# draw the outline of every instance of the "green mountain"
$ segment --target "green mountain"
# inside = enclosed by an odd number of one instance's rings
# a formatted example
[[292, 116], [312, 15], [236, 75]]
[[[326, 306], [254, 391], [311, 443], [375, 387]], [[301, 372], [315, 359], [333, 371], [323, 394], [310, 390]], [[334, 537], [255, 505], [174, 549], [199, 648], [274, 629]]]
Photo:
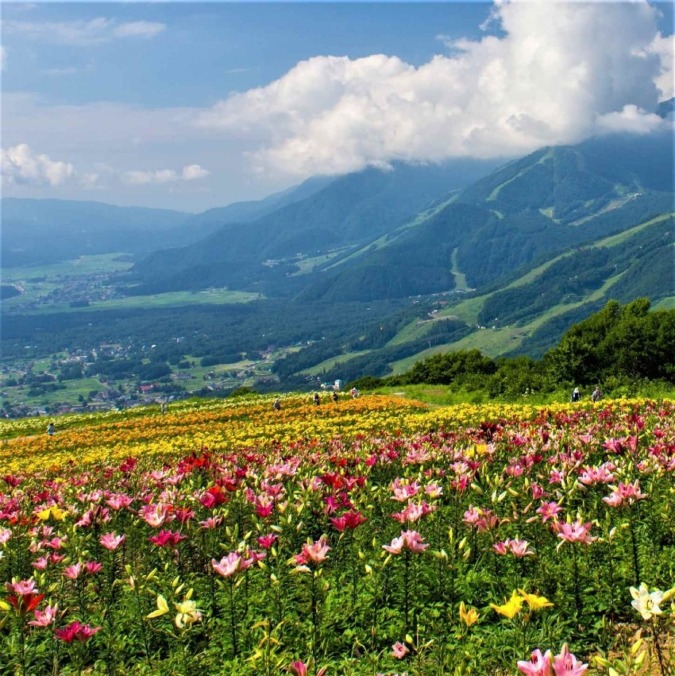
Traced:
[[467, 160], [441, 165], [398, 165], [389, 171], [370, 169], [337, 178], [304, 199], [293, 202], [250, 222], [227, 224], [203, 240], [188, 247], [154, 253], [138, 263], [134, 270], [138, 293], [222, 286], [251, 290], [262, 290], [269, 294], [292, 295], [307, 284], [301, 272], [319, 265], [312, 260], [330, 261], [361, 247], [394, 229], [436, 200], [486, 174], [494, 167], [494, 163]]
[[[173, 210], [133, 207], [123, 207], [91, 201], [42, 199], [3, 198], [1, 202], [2, 226], [2, 266], [34, 265], [72, 259], [87, 255], [107, 253], [127, 253], [143, 256], [160, 249], [184, 246], [203, 239], [212, 232], [230, 223], [245, 223], [312, 195], [330, 182], [333, 178], [312, 178], [300, 185], [258, 201], [239, 202], [197, 214], [190, 214]], [[36, 247], [36, 242], [45, 243]]]
[[[284, 387], [306, 386], [320, 378], [327, 381], [406, 372], [418, 359], [451, 350], [479, 349], [487, 355], [542, 355], [555, 345], [566, 330], [613, 300], [623, 303], [648, 296], [654, 309], [671, 307], [675, 299], [675, 271], [672, 136], [668, 134], [607, 136], [576, 145], [546, 148], [496, 168], [481, 162], [460, 162], [439, 166], [396, 166], [388, 173], [372, 169], [338, 178], [313, 180], [291, 191], [254, 203], [243, 203], [193, 216], [170, 213], [164, 221], [141, 209], [139, 229], [162, 242], [146, 254], [127, 277], [116, 278], [129, 295], [220, 287], [259, 292], [257, 300], [245, 306], [196, 306], [189, 311], [168, 307], [132, 312], [69, 313], [52, 317], [12, 315], [4, 321], [3, 347], [22, 353], [28, 341], [47, 351], [55, 343], [75, 344], [86, 336], [107, 342], [155, 344], [179, 360], [187, 355], [226, 365], [237, 354], [268, 354], [270, 346], [284, 348], [285, 357], [269, 365]], [[77, 219], [71, 218], [66, 225], [75, 234]], [[52, 212], [38, 225], [54, 223]], [[95, 227], [79, 220], [84, 233]], [[48, 232], [41, 241], [52, 243]]]
[[[365, 353], [361, 342], [313, 345], [314, 358], [326, 380], [406, 371], [417, 359], [451, 349], [479, 348], [488, 355], [524, 354], [540, 356], [555, 344], [568, 328], [613, 300], [627, 303], [638, 297], [649, 297], [656, 307], [675, 298], [675, 270], [672, 137], [622, 136], [593, 139], [577, 146], [546, 148], [505, 166], [385, 236], [338, 261], [327, 264], [299, 294], [302, 301], [320, 303], [418, 296], [419, 310], [389, 334], [386, 341]], [[286, 377], [312, 366], [302, 352], [286, 359], [276, 367]]]
[[189, 214], [170, 210], [133, 207], [121, 207], [97, 202], [44, 199], [3, 198], [1, 202], [2, 222], [2, 266], [33, 265], [75, 258], [85, 255], [117, 252], [136, 253], [151, 251], [161, 246], [167, 237], [180, 239], [181, 229]]
[[[653, 137], [607, 137], [591, 140], [577, 146], [546, 148], [501, 168], [457, 194], [443, 208], [388, 234], [386, 243], [376, 247], [370, 244], [337, 265], [325, 266], [325, 276], [303, 292], [305, 298], [315, 300], [371, 300], [373, 288], [381, 298], [443, 292], [454, 289], [459, 273], [470, 288], [477, 289], [500, 283], [537, 262], [569, 248], [591, 243], [599, 238], [628, 229], [650, 218], [672, 211], [673, 199], [672, 141], [658, 135]], [[396, 287], [389, 282], [394, 270], [401, 279]], [[349, 282], [369, 279], [368, 286]]]

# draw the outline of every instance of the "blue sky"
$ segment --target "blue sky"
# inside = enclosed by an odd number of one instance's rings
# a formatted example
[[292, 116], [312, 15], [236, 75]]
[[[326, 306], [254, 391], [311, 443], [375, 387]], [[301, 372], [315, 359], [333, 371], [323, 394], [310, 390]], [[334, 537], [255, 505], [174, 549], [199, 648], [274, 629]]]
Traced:
[[522, 3], [211, 3], [2, 3], [2, 147], [3, 195], [91, 200], [197, 211], [245, 199], [257, 199], [318, 173], [336, 174], [397, 161], [434, 162], [465, 156], [510, 158], [548, 144], [577, 142], [587, 136], [617, 130], [648, 134], [663, 123], [652, 114], [657, 102], [672, 95], [672, 5], [538, 2]]

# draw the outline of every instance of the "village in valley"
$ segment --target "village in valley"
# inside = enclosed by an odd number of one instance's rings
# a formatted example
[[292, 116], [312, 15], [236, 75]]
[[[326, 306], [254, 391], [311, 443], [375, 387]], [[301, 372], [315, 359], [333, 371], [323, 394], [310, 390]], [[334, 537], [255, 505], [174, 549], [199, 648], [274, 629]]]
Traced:
[[[268, 389], [278, 383], [278, 379], [270, 372], [273, 361], [289, 351], [270, 346], [267, 351], [249, 358], [244, 354], [238, 363], [203, 366], [198, 359], [182, 358], [177, 364], [153, 366], [151, 358], [155, 345], [137, 347], [103, 343], [93, 350], [74, 349], [53, 355], [49, 358], [17, 360], [0, 365], [0, 417], [8, 418], [112, 410], [152, 404], [159, 405], [191, 396], [225, 396], [237, 390], [249, 388]], [[147, 355], [142, 359], [144, 368], [137, 374], [124, 374], [120, 377], [100, 372], [96, 363], [105, 362], [125, 363], [135, 358], [140, 350]], [[154, 370], [156, 377], [141, 377], [152, 374]]]

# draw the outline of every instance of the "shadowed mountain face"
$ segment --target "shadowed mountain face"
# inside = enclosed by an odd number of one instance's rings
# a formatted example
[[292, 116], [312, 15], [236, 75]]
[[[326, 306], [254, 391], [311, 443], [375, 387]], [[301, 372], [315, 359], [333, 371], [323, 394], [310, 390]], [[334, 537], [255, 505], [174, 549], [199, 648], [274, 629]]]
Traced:
[[[386, 244], [374, 250], [365, 247], [342, 264], [328, 268], [322, 278], [302, 291], [306, 299], [352, 300], [359, 297], [359, 289], [349, 281], [367, 276], [366, 300], [374, 287], [381, 298], [446, 291], [454, 288], [459, 272], [470, 288], [480, 289], [507, 279], [516, 272], [552, 255], [628, 229], [673, 209], [673, 172], [672, 139], [661, 136], [645, 138], [619, 136], [591, 140], [577, 146], [546, 148], [506, 165], [462, 191], [440, 210], [419, 221], [414, 227], [399, 228], [389, 233]], [[396, 285], [391, 284], [390, 276], [395, 269], [402, 280]]]
[[389, 173], [371, 169], [331, 180], [325, 185], [313, 185], [307, 196], [285, 204], [246, 223], [229, 222], [190, 246], [155, 252], [139, 262], [134, 270], [135, 293], [225, 286], [279, 296], [296, 296], [305, 301], [371, 301], [454, 290], [460, 275], [469, 289], [482, 289], [546, 257], [623, 230], [672, 209], [673, 162], [672, 139], [666, 136], [611, 136], [593, 139], [578, 145], [546, 148], [507, 164], [486, 175], [487, 164], [465, 161], [439, 166], [398, 165]]
[[134, 271], [142, 289], [164, 290], [225, 285], [241, 288], [263, 288], [288, 295], [307, 282], [292, 277], [299, 261], [319, 257], [333, 258], [361, 247], [388, 233], [415, 216], [418, 212], [492, 170], [495, 163], [465, 160], [441, 165], [396, 165], [390, 172], [371, 169], [333, 179], [328, 185], [310, 195], [245, 224], [228, 224], [194, 245], [171, 251], [158, 252], [139, 262]]
[[211, 233], [230, 223], [245, 223], [310, 196], [335, 179], [320, 177], [310, 179], [296, 187], [258, 201], [233, 203], [225, 207], [212, 209], [196, 215], [170, 210], [135, 207], [122, 207], [90, 201], [6, 198], [2, 200], [2, 265], [6, 267], [41, 264], [76, 258], [83, 255], [111, 253], [123, 253], [144, 256], [156, 250], [185, 246], [203, 239]]
[[150, 251], [159, 247], [163, 239], [177, 233], [189, 215], [178, 211], [132, 207], [119, 207], [100, 203], [45, 199], [30, 199], [6, 198], [2, 201], [2, 266], [33, 265], [74, 258], [84, 255], [117, 252], [134, 253]]
[[[642, 295], [664, 308], [675, 298], [675, 269], [672, 135], [644, 136], [605, 136], [576, 145], [546, 148], [498, 167], [488, 163], [466, 161], [430, 166], [397, 165], [387, 172], [372, 169], [340, 177], [313, 179], [296, 188], [255, 203], [240, 203], [194, 215], [152, 209], [127, 209], [91, 203], [26, 200], [3, 200], [3, 261], [50, 261], [91, 253], [130, 252], [138, 262], [130, 274], [116, 278], [123, 292], [138, 295], [219, 287], [257, 292], [266, 297], [244, 306], [199, 307], [190, 313], [169, 306], [160, 312], [165, 335], [202, 336], [193, 326], [218, 327], [218, 346], [207, 342], [193, 347], [201, 357], [264, 350], [271, 343], [301, 347], [273, 366], [285, 383], [306, 384], [306, 369], [321, 367], [322, 377], [348, 379], [367, 374], [380, 375], [431, 350], [478, 348], [492, 355], [514, 353], [541, 355], [572, 325], [613, 299], [626, 303]], [[33, 336], [36, 323], [50, 322], [50, 336], [70, 321], [90, 327], [92, 315], [73, 313], [54, 319], [17, 315], [9, 327], [26, 327], [21, 336]], [[107, 322], [113, 333], [127, 330], [137, 337], [146, 319], [148, 332], [156, 331], [157, 323], [145, 309]], [[344, 355], [350, 359], [325, 370], [321, 364]]]

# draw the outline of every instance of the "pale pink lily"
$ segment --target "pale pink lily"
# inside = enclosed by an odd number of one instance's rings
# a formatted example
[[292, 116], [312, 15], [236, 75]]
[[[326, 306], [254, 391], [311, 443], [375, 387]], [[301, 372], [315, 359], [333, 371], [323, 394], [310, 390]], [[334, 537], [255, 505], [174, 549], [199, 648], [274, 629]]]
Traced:
[[210, 517], [205, 520], [198, 522], [202, 529], [214, 529], [218, 527], [222, 521], [222, 516], [217, 516], [215, 517]]
[[579, 519], [571, 523], [564, 522], [566, 523], [559, 524], [559, 529], [557, 534], [563, 541], [573, 543], [579, 542], [585, 544], [590, 544], [598, 538], [589, 534], [593, 524], [590, 522], [584, 524]]
[[145, 505], [138, 510], [139, 517], [145, 521], [149, 525], [156, 528], [173, 519], [173, 515], [170, 513], [168, 505], [162, 504], [152, 504], [148, 505]]
[[392, 499], [400, 502], [404, 502], [418, 493], [421, 487], [417, 481], [410, 483], [406, 480], [396, 478], [392, 483], [390, 487], [393, 493]]
[[327, 537], [323, 534], [318, 541], [311, 543], [304, 543], [300, 554], [294, 556], [294, 562], [299, 565], [304, 565], [310, 562], [315, 563], [322, 563], [327, 557], [327, 553], [332, 549], [327, 543]]
[[58, 609], [57, 605], [53, 606], [47, 606], [44, 611], [38, 610], [33, 611], [36, 619], [28, 622], [29, 625], [37, 627], [46, 627], [53, 623], [56, 618], [56, 614]]
[[100, 536], [99, 540], [102, 546], [110, 551], [114, 551], [126, 541], [126, 534], [119, 535], [115, 532], [110, 532], [104, 534]]
[[532, 652], [530, 660], [524, 661], [518, 661], [517, 666], [520, 671], [528, 676], [552, 676], [552, 654], [549, 649], [542, 655], [540, 648]]
[[48, 558], [43, 556], [38, 559], [32, 563], [32, 565], [35, 569], [40, 570], [45, 570], [47, 567], [49, 563], [49, 559]]
[[82, 563], [79, 562], [71, 566], [66, 567], [63, 571], [63, 576], [69, 579], [74, 580], [78, 578], [82, 574], [84, 567]]
[[519, 559], [526, 556], [534, 555], [534, 552], [529, 548], [529, 544], [526, 540], [512, 539], [509, 538], [504, 541], [494, 544], [493, 548], [499, 555], [505, 555], [510, 552]]
[[603, 498], [603, 501], [613, 507], [621, 506], [625, 501], [630, 505], [637, 501], [647, 498], [648, 496], [640, 491], [639, 480], [637, 480], [631, 484], [632, 483], [619, 483], [619, 485], [613, 489], [613, 492], [608, 496]]
[[567, 644], [564, 644], [560, 653], [553, 658], [553, 669], [555, 676], [581, 676], [588, 669], [588, 665], [582, 663], [570, 652]]
[[409, 650], [404, 644], [400, 642], [396, 642], [392, 647], [392, 656], [397, 659], [401, 659], [405, 657]]
[[213, 558], [211, 563], [213, 568], [217, 573], [223, 577], [230, 577], [239, 570], [242, 560], [241, 555], [237, 552], [232, 552], [224, 557], [218, 562]]
[[421, 502], [420, 504], [409, 502], [403, 511], [392, 515], [392, 517], [401, 523], [406, 523], [404, 522], [412, 523], [418, 520], [424, 516], [436, 510], [438, 507], [429, 505], [426, 501]]
[[548, 502], [542, 502], [540, 507], [535, 511], [542, 515], [542, 522], [545, 523], [550, 519], [556, 519], [558, 514], [562, 511], [562, 507], [560, 507], [555, 501]]
[[12, 592], [18, 596], [24, 596], [38, 592], [38, 590], [35, 586], [35, 582], [32, 578], [27, 580], [14, 581], [5, 583], [5, 586], [8, 591]]
[[423, 552], [429, 545], [423, 542], [423, 538], [418, 532], [408, 530], [401, 533], [400, 537], [394, 538], [389, 545], [383, 545], [383, 549], [393, 554], [399, 554], [404, 550], [408, 550], [417, 553]]

